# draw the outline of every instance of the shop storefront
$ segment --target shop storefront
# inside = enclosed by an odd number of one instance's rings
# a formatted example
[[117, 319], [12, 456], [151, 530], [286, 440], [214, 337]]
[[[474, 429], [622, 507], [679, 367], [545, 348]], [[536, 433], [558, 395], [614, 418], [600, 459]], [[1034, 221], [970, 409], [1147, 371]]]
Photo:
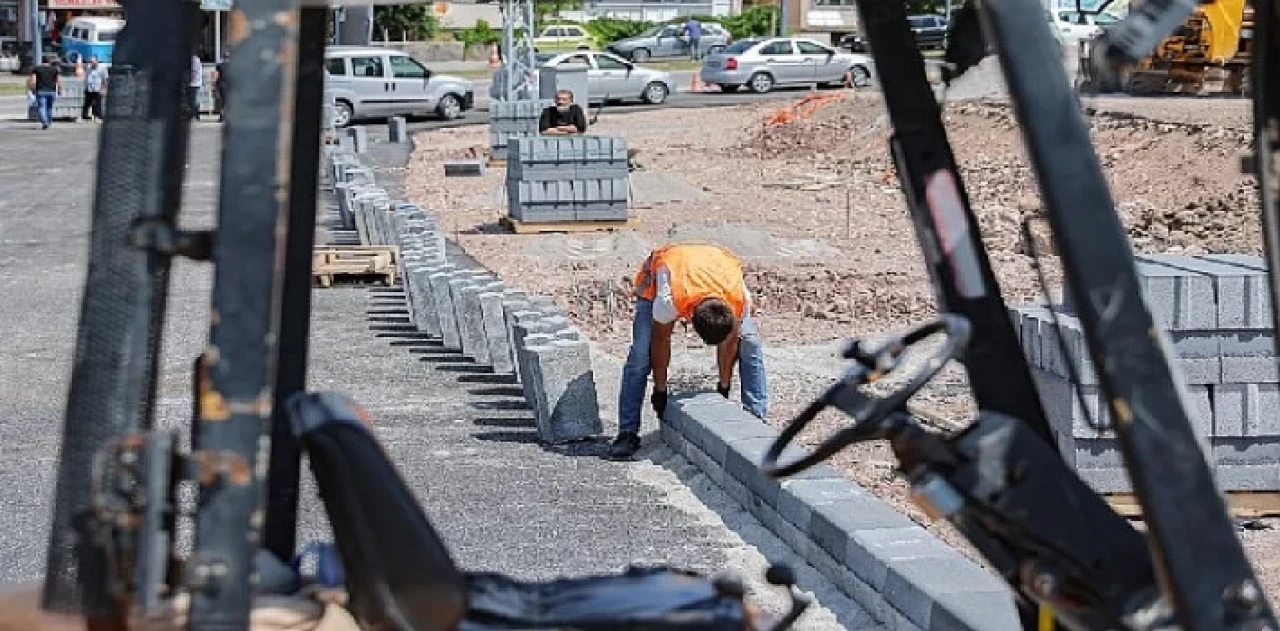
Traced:
[[19, 0], [0, 0], [0, 46], [5, 46], [13, 44], [19, 40], [20, 35]]

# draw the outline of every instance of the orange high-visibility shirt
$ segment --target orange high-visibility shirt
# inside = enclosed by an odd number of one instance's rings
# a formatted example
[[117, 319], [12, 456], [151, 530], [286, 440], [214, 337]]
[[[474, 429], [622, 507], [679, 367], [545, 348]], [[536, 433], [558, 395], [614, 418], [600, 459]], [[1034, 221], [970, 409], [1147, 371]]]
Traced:
[[[694, 243], [677, 243], [658, 248], [652, 252], [635, 276], [634, 285], [636, 296], [655, 301], [653, 319], [667, 324], [678, 318], [689, 320], [698, 303], [708, 298], [721, 298], [729, 304], [737, 319], [741, 320], [748, 310], [749, 298], [745, 285], [742, 262], [726, 248], [714, 244]], [[665, 294], [669, 286], [670, 298]]]

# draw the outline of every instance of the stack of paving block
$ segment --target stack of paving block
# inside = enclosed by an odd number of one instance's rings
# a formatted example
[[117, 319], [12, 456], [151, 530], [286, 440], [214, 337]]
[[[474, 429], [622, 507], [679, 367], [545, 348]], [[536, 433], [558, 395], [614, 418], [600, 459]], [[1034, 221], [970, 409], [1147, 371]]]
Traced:
[[391, 224], [400, 247], [405, 292], [412, 321], [417, 329], [496, 374], [508, 375], [522, 386], [522, 394], [533, 412], [538, 437], [547, 444], [558, 444], [590, 438], [601, 433], [602, 429], [589, 343], [550, 298], [532, 295], [507, 286], [489, 271], [448, 255], [443, 230], [433, 217], [415, 205], [399, 202], [391, 204]]
[[[1137, 261], [1140, 283], [1155, 323], [1163, 331], [1173, 367], [1185, 383], [1185, 403], [1193, 427], [1203, 441], [1223, 491], [1280, 491], [1280, 392], [1265, 266], [1260, 256], [1224, 255], [1141, 255]], [[1130, 484], [1110, 422], [1108, 406], [1101, 395], [1079, 322], [1069, 301], [1058, 309], [1061, 329], [1055, 327], [1053, 315], [1043, 305], [1011, 308], [1024, 351], [1065, 458], [1096, 491], [1107, 493], [1130, 492]], [[1078, 390], [1068, 380], [1073, 366], [1081, 381]], [[1089, 426], [1089, 417], [1100, 429]]]
[[507, 168], [508, 217], [523, 223], [588, 221], [625, 221], [628, 217], [629, 174], [626, 142], [624, 138], [603, 136], [540, 136], [511, 140]]
[[500, 161], [508, 158], [509, 139], [539, 136], [539, 122], [542, 111], [554, 104], [552, 100], [515, 100], [513, 101], [494, 101], [490, 106], [490, 137], [491, 157]]

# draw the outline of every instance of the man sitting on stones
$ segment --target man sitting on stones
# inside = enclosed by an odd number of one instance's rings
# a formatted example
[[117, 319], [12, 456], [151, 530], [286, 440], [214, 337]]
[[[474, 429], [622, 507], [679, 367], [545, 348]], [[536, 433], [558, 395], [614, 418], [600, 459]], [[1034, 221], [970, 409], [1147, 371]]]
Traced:
[[555, 104], [547, 108], [542, 112], [539, 124], [539, 132], [544, 135], [573, 135], [585, 133], [587, 126], [586, 116], [582, 108], [574, 102], [574, 94], [568, 90], [559, 90], [555, 96]]
[[660, 421], [664, 416], [667, 403], [667, 380], [671, 354], [671, 339], [677, 319], [691, 322], [695, 331], [706, 344], [717, 347], [718, 392], [728, 399], [735, 361], [740, 369], [741, 401], [748, 411], [763, 420], [767, 412], [767, 387], [761, 338], [752, 314], [752, 307], [740, 260], [726, 248], [710, 243], [677, 243], [658, 248], [649, 255], [634, 279], [636, 302], [631, 347], [623, 370], [619, 399], [619, 433], [609, 450], [609, 458], [629, 459], [640, 447], [639, 431], [647, 378], [652, 371], [654, 387], [650, 402]]

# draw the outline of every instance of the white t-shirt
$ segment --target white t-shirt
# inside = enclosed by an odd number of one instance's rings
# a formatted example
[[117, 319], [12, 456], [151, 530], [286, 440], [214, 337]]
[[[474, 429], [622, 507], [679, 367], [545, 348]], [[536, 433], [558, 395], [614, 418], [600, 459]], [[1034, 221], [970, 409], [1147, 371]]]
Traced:
[[[665, 267], [661, 267], [656, 274], [656, 289], [653, 304], [653, 318], [657, 323], [668, 324], [675, 322], [679, 315], [674, 300], [671, 284], [671, 272]], [[751, 313], [752, 301], [749, 291], [744, 288], [745, 301], [744, 310], [744, 318]]]
[[193, 87], [198, 88], [203, 86], [203, 65], [198, 56], [193, 55], [191, 63], [191, 77], [189, 83], [189, 87]]

